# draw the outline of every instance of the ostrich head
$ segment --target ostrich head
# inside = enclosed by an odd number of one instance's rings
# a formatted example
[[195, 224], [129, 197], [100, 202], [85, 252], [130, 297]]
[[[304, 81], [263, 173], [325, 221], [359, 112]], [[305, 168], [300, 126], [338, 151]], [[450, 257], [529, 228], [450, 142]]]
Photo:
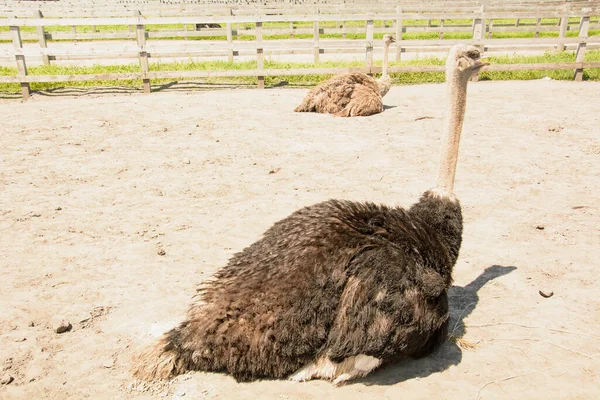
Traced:
[[453, 196], [453, 191], [460, 139], [466, 107], [467, 87], [470, 78], [490, 63], [481, 61], [481, 52], [476, 46], [456, 45], [450, 49], [446, 63], [447, 109], [442, 140], [442, 147], [437, 182], [437, 191], [446, 196]]
[[389, 45], [395, 42], [395, 40], [392, 35], [388, 34], [385, 34], [383, 38], [385, 47], [386, 46], [390, 46]]
[[468, 45], [455, 45], [450, 50], [446, 63], [446, 78], [447, 82], [451, 82], [458, 78], [462, 81], [467, 81], [482, 68], [490, 64], [481, 60], [481, 55], [480, 51], [477, 47]]

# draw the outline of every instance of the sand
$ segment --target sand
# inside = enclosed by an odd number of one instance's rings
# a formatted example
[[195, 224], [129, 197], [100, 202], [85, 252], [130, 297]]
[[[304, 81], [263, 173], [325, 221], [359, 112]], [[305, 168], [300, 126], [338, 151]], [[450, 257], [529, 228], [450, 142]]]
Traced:
[[[586, 399], [600, 397], [600, 311], [598, 279], [600, 150], [600, 83], [529, 81], [471, 83], [455, 190], [463, 205], [465, 232], [450, 298], [453, 338], [430, 357], [383, 368], [370, 376], [338, 389], [323, 381], [294, 384], [283, 380], [238, 384], [228, 375], [197, 372], [180, 376], [167, 385], [138, 385], [129, 373], [133, 352], [182, 319], [198, 284], [212, 275], [232, 254], [255, 241], [265, 229], [298, 208], [332, 197], [409, 205], [434, 184], [445, 86], [439, 84], [396, 87], [385, 97], [386, 110], [381, 115], [351, 119], [291, 112], [307, 90], [296, 89], [188, 91], [167, 90], [149, 95], [130, 93], [44, 96], [36, 93], [30, 101], [2, 100], [0, 147], [0, 272], [0, 352], [1, 378], [0, 399], [25, 399], [405, 399]], [[53, 332], [53, 317], [65, 317], [73, 328], [61, 334]], [[554, 292], [546, 299], [538, 291]]]

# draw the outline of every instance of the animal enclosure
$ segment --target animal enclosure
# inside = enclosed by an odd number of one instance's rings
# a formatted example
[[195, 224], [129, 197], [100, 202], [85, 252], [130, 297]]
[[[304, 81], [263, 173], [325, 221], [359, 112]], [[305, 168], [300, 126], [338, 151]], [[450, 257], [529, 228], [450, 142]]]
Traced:
[[[0, 209], [0, 245], [6, 250], [0, 260], [3, 282], [0, 289], [0, 364], [13, 383], [0, 386], [0, 397], [8, 399], [58, 399], [115, 398], [127, 400], [194, 399], [412, 399], [435, 398], [442, 392], [448, 400], [525, 398], [588, 399], [600, 397], [599, 351], [600, 312], [595, 274], [599, 266], [594, 250], [600, 240], [597, 183], [599, 165], [600, 82], [531, 81], [527, 82], [481, 82], [470, 86], [455, 189], [463, 205], [465, 221], [464, 239], [450, 292], [451, 340], [429, 358], [387, 366], [364, 381], [336, 389], [323, 381], [298, 385], [281, 380], [239, 385], [226, 375], [195, 373], [180, 377], [168, 385], [139, 385], [130, 377], [130, 357], [136, 348], [181, 320], [198, 283], [205, 280], [233, 254], [256, 240], [266, 228], [300, 207], [333, 198], [409, 206], [435, 182], [445, 85], [394, 86], [385, 98], [386, 111], [373, 117], [346, 119], [291, 111], [304, 95], [304, 90], [228, 90], [187, 93], [162, 91], [151, 96], [136, 95], [53, 97], [37, 95], [27, 102], [3, 101], [0, 107], [2, 159]], [[61, 314], [72, 323], [72, 330], [59, 335], [52, 331], [49, 320]], [[541, 297], [538, 290], [555, 292], [551, 298]], [[461, 348], [458, 339], [475, 347]]]
[[[489, 66], [488, 71], [573, 69], [575, 80], [582, 80], [584, 68], [600, 68], [600, 62], [585, 61], [586, 49], [600, 48], [600, 36], [590, 36], [589, 32], [600, 30], [598, 2], [580, 2], [576, 3], [552, 3], [545, 6], [509, 3], [502, 6], [466, 6], [456, 3], [452, 5], [423, 7], [411, 3], [405, 4], [383, 3], [376, 6], [354, 5], [339, 6], [327, 5], [308, 7], [258, 7], [148, 8], [143, 11], [137, 10], [127, 16], [100, 8], [85, 15], [70, 8], [66, 9], [28, 10], [29, 14], [24, 17], [22, 9], [13, 9], [11, 15], [20, 16], [0, 19], [0, 26], [11, 31], [0, 34], [0, 40], [11, 40], [13, 45], [3, 48], [0, 59], [17, 65], [18, 75], [0, 77], [0, 83], [20, 83], [24, 97], [29, 96], [29, 82], [60, 82], [96, 80], [143, 80], [144, 92], [150, 92], [152, 79], [201, 78], [231, 76], [257, 76], [258, 87], [264, 87], [264, 77], [315, 74], [334, 74], [348, 71], [372, 74], [381, 72], [374, 64], [374, 54], [379, 54], [382, 46], [379, 39], [384, 33], [395, 34], [396, 42], [393, 52], [397, 61], [406, 53], [442, 54], [456, 43], [475, 44], [488, 54], [503, 52], [523, 53], [556, 49], [577, 51], [576, 62], [496, 65]], [[139, 60], [139, 72], [68, 75], [29, 75], [26, 65], [36, 62], [49, 64], [54, 60], [75, 62], [82, 59], [99, 60]], [[153, 59], [170, 58], [198, 58], [219, 57], [232, 63], [242, 57], [252, 57], [257, 68], [229, 70], [153, 71], [150, 63]], [[265, 57], [283, 55], [309, 55], [316, 64], [323, 55], [347, 55], [364, 56], [364, 66], [351, 69], [331, 68], [265, 68]], [[390, 73], [443, 71], [443, 66], [391, 66]], [[411, 34], [436, 34], [437, 39], [405, 39]], [[508, 33], [532, 33], [532, 38], [501, 38]], [[196, 26], [203, 24], [221, 27], [204, 28]], [[30, 45], [25, 41], [37, 41], [37, 46]], [[102, 25], [112, 29], [99, 31]], [[89, 46], [76, 41], [89, 41]], [[517, 22], [508, 24], [506, 18]]]

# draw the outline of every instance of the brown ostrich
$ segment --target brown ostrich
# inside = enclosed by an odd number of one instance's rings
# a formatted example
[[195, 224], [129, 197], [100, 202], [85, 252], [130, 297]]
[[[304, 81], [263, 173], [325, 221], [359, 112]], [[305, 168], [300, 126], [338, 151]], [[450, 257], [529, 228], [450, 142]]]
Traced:
[[322, 83], [310, 90], [303, 100], [301, 104], [294, 109], [295, 112], [307, 112], [328, 113], [342, 117], [365, 116], [376, 114], [383, 111], [383, 103], [382, 99], [391, 87], [391, 79], [388, 74], [388, 66], [389, 46], [396, 40], [390, 35], [385, 34], [384, 39], [384, 52], [381, 78], [377, 79], [362, 73], [349, 73], [337, 75]]
[[300, 209], [275, 224], [256, 242], [233, 256], [226, 265], [199, 289], [197, 301], [190, 306], [186, 320], [162, 336], [159, 341], [137, 356], [134, 374], [141, 379], [162, 379], [193, 370], [227, 372], [240, 382], [266, 378], [285, 378], [302, 381], [318, 378], [330, 380], [337, 384], [365, 375], [382, 364], [428, 355], [446, 339], [449, 315], [447, 291], [452, 281], [452, 272], [462, 242], [462, 220], [461, 207], [453, 192], [459, 141], [465, 112], [467, 84], [471, 76], [486, 65], [476, 47], [457, 45], [450, 50], [446, 65], [448, 108], [436, 188], [425, 192], [417, 203], [406, 209], [370, 203], [330, 200]]

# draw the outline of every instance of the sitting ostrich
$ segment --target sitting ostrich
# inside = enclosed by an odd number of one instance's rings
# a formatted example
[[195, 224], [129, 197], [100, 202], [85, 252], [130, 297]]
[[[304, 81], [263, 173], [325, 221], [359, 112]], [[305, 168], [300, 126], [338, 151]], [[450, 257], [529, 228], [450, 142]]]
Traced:
[[276, 223], [264, 233], [263, 237], [231, 258], [227, 264], [199, 289], [198, 298], [189, 308], [187, 319], [165, 334], [154, 344], [136, 357], [134, 375], [141, 379], [164, 379], [193, 370], [227, 372], [240, 382], [265, 378], [288, 378], [295, 381], [304, 381], [316, 378], [331, 380], [335, 385], [366, 374], [383, 364], [426, 356], [446, 339], [449, 316], [447, 291], [452, 281], [452, 272], [462, 242], [462, 220], [461, 207], [453, 192], [459, 141], [465, 112], [467, 84], [471, 76], [487, 64], [480, 60], [480, 52], [473, 46], [456, 45], [450, 50], [446, 65], [448, 108], [436, 188], [426, 191], [417, 203], [406, 209], [370, 203], [330, 200], [300, 209]]
[[303, 100], [301, 104], [294, 109], [295, 112], [307, 112], [328, 113], [342, 117], [365, 116], [376, 114], [383, 111], [383, 103], [382, 99], [391, 87], [391, 79], [388, 74], [389, 45], [395, 41], [391, 35], [385, 34], [384, 39], [384, 53], [382, 65], [382, 77], [377, 79], [362, 73], [348, 73], [337, 75], [322, 83], [310, 90]]

